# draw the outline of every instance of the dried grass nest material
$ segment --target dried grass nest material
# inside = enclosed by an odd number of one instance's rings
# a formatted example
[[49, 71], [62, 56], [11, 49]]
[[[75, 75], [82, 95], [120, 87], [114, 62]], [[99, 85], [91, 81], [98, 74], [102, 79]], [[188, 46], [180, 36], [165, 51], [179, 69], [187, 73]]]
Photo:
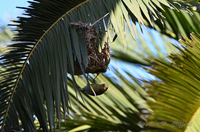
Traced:
[[[104, 45], [103, 49], [100, 50], [102, 51], [99, 51], [97, 45], [98, 42], [101, 43], [100, 39], [100, 35], [93, 29], [93, 26], [91, 26], [86, 23], [79, 22], [71, 23], [71, 25], [77, 26], [75, 27], [82, 32], [82, 34], [86, 34], [85, 35], [87, 46], [88, 60], [88, 64], [84, 70], [85, 73], [102, 73], [106, 72], [108, 68], [108, 64], [110, 63], [110, 48], [108, 42], [105, 42]], [[77, 61], [74, 62], [74, 75], [81, 75], [83, 74], [81, 70], [80, 66], [77, 60], [78, 59], [73, 59]], [[68, 73], [70, 73], [70, 70], [68, 65]], [[84, 68], [84, 66], [82, 63], [82, 67]], [[84, 31], [85, 33], [83, 33]], [[83, 29], [84, 27], [84, 30]]]

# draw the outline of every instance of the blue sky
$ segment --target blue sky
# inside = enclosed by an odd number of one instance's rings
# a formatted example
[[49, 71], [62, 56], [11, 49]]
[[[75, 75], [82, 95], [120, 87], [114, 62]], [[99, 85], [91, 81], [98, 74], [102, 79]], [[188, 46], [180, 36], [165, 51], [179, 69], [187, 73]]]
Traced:
[[28, 0], [1, 0], [0, 9], [0, 23], [4, 22], [2, 23], [6, 24], [10, 23], [10, 20], [12, 20], [16, 19], [16, 17], [22, 14], [23, 10], [21, 9], [17, 9], [16, 6], [25, 7], [26, 7], [30, 4], [26, 1]]

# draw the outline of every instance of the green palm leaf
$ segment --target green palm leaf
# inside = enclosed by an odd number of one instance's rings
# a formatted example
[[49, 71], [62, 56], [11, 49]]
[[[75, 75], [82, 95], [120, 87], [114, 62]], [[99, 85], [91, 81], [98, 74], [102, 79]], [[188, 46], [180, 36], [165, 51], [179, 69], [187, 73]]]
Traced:
[[0, 23], [0, 46], [1, 44], [0, 49], [0, 54], [2, 54], [6, 52], [6, 47], [5, 47], [8, 42], [11, 41], [12, 37], [13, 39], [14, 33], [15, 32], [11, 31], [11, 29], [7, 27], [3, 24]]
[[118, 37], [112, 45], [111, 50], [113, 51], [115, 51], [111, 54], [113, 59], [121, 60], [125, 62], [129, 62], [129, 63], [142, 65], [146, 66], [150, 66], [150, 63], [142, 58], [145, 58], [143, 57], [150, 58], [156, 58], [167, 62], [166, 55], [170, 54], [171, 53], [178, 53], [179, 51], [171, 44], [172, 42], [169, 37], [168, 37], [149, 28], [150, 29], [141, 28], [143, 29], [143, 33], [138, 33], [138, 36], [135, 42], [129, 33], [127, 33], [126, 39], [127, 47], [124, 47], [121, 37]]
[[[191, 41], [185, 37], [185, 41], [181, 40], [180, 42], [183, 44], [183, 48], [178, 48], [181, 53], [179, 54], [171, 54], [169, 57], [172, 63], [167, 63], [160, 60], [149, 60], [155, 69], [148, 69], [149, 72], [153, 74], [162, 81], [150, 81], [147, 87], [151, 96], [157, 101], [148, 103], [154, 112], [149, 118], [150, 122], [146, 124], [149, 128], [153, 130], [155, 129], [159, 130], [172, 131], [199, 131], [200, 126], [199, 125], [199, 105], [200, 91], [199, 87], [200, 85], [199, 74], [200, 76], [199, 69], [199, 61], [200, 57], [199, 53], [200, 45], [200, 36], [195, 34], [191, 34]], [[164, 125], [160, 124], [165, 121]], [[156, 123], [158, 125], [152, 125]]]
[[[190, 33], [192, 32], [199, 33], [200, 31], [199, 20], [200, 22], [200, 16], [199, 12], [193, 11], [188, 10], [188, 12], [185, 7], [184, 9], [186, 10], [172, 10], [168, 9], [165, 7], [163, 7], [164, 11], [162, 11], [162, 14], [166, 17], [160, 21], [156, 21], [156, 25], [155, 28], [156, 30], [173, 38], [180, 39], [182, 34], [185, 36], [190, 37]], [[184, 4], [180, 3], [179, 3], [181, 7], [184, 7]], [[197, 3], [197, 6], [200, 6], [200, 3]]]
[[[126, 75], [130, 78], [128, 80], [115, 69], [115, 77], [111, 78], [107, 76], [103, 75], [98, 75], [97, 83], [104, 83], [108, 85], [109, 89], [102, 95], [98, 97], [93, 97], [83, 94], [84, 101], [77, 101], [75, 93], [73, 91], [73, 83], [68, 82], [69, 86], [70, 100], [72, 106], [70, 109], [70, 111], [74, 116], [66, 120], [67, 123], [61, 122], [62, 130], [86, 130], [97, 131], [101, 130], [108, 131], [123, 131], [132, 130], [139, 131], [143, 129], [142, 123], [146, 122], [145, 116], [148, 116], [150, 111], [151, 111], [146, 103], [147, 100], [152, 100], [145, 91], [140, 82], [139, 82], [131, 75], [127, 73]], [[81, 87], [85, 86], [85, 81], [81, 78], [77, 78], [78, 85]]]
[[13, 38], [14, 34], [13, 30], [12, 32], [11, 29], [1, 24], [0, 25], [0, 43], [5, 43]]

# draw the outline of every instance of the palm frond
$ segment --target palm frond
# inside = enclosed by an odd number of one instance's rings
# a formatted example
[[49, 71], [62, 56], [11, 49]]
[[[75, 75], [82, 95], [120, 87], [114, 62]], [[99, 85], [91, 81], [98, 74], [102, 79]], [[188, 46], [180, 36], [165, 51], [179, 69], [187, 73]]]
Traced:
[[[28, 17], [19, 17], [19, 20], [13, 21], [17, 24], [11, 24], [17, 27], [18, 34], [14, 39], [15, 44], [10, 46], [10, 52], [7, 53], [1, 56], [1, 65], [6, 67], [8, 69], [0, 74], [3, 79], [0, 82], [0, 93], [3, 95], [0, 99], [0, 127], [1, 131], [8, 131], [24, 129], [26, 131], [36, 131], [36, 128], [34, 124], [34, 116], [37, 118], [43, 131], [48, 131], [48, 125], [50, 128], [50, 132], [54, 130], [55, 116], [60, 122], [61, 118], [61, 110], [62, 108], [65, 116], [69, 102], [67, 76], [67, 72], [71, 73], [71, 78], [76, 92], [76, 96], [81, 95], [77, 89], [77, 83], [75, 77], [76, 65], [80, 68], [83, 75], [85, 76], [87, 83], [89, 83], [85, 74], [84, 68], [88, 66], [88, 59], [86, 37], [80, 33], [72, 23], [82, 22], [89, 25], [99, 20], [103, 16], [109, 12], [110, 16], [105, 18], [92, 27], [99, 36], [104, 36], [105, 32], [111, 32], [106, 34], [111, 37], [115, 34], [121, 35], [124, 41], [125, 23], [127, 22], [129, 26], [129, 30], [133, 33], [131, 25], [135, 30], [136, 28], [134, 22], [137, 21], [141, 24], [144, 20], [141, 14], [141, 2], [134, 0], [100, 0], [81, 0], [77, 1], [65, 0], [37, 0], [33, 1], [29, 1], [30, 5], [29, 8], [19, 7], [26, 10], [25, 15]], [[142, 12], [146, 14], [146, 17], [155, 17], [159, 18], [160, 14], [157, 10], [161, 8], [160, 3], [170, 7], [166, 0], [144, 0], [142, 6], [149, 10], [142, 10]], [[105, 42], [102, 38], [99, 43], [95, 43], [98, 45]], [[134, 17], [131, 23], [129, 19]], [[18, 127], [21, 122], [22, 126]], [[84, 28], [82, 33], [84, 34]]]
[[198, 0], [197, 1], [195, 0], [189, 0], [191, 1], [185, 0], [178, 1], [176, 0], [170, 0], [170, 4], [177, 10], [180, 9], [184, 11], [185, 11], [191, 15], [193, 14], [192, 11], [197, 11], [198, 12], [199, 11], [200, 3], [199, 4]]
[[11, 29], [3, 24], [0, 23], [0, 54], [2, 54], [6, 52], [7, 51], [6, 48], [6, 44], [10, 43], [8, 42], [11, 41], [14, 35], [14, 33], [15, 32], [11, 31]]
[[136, 40], [135, 42], [129, 33], [127, 33], [126, 39], [127, 47], [124, 47], [123, 41], [122, 41], [121, 37], [118, 37], [112, 45], [111, 50], [114, 52], [112, 53], [111, 54], [113, 59], [121, 60], [125, 62], [129, 62], [129, 63], [142, 65], [146, 66], [150, 66], [150, 63], [142, 58], [156, 58], [164, 61], [168, 61], [166, 57], [166, 55], [170, 54], [171, 53], [178, 53], [179, 51], [171, 44], [172, 42], [169, 37], [166, 36], [152, 29], [148, 28], [142, 28], [143, 32], [142, 34], [139, 30], [138, 28], [137, 32], [139, 32]]
[[[199, 131], [200, 126], [199, 125], [199, 110], [200, 88], [199, 90], [200, 82], [199, 63], [200, 57], [199, 53], [200, 47], [200, 35], [196, 34], [191, 34], [191, 41], [185, 37], [185, 41], [181, 40], [180, 42], [183, 44], [183, 48], [177, 48], [182, 52], [179, 54], [171, 54], [169, 57], [172, 63], [167, 63], [163, 61], [159, 60], [155, 60], [149, 59], [149, 63], [150, 61], [152, 66], [153, 64], [153, 69], [149, 69], [147, 70], [161, 80], [159, 81], [150, 81], [147, 87], [151, 97], [152, 97], [157, 101], [148, 103], [154, 112], [149, 118], [150, 122], [145, 125], [153, 130], [155, 129], [159, 130], [172, 131], [185, 131], [183, 130], [192, 131]], [[156, 125], [152, 125], [152, 121]], [[166, 123], [163, 126], [162, 123], [164, 122]]]
[[10, 28], [4, 25], [0, 24], [0, 43], [6, 43], [7, 41], [11, 41], [12, 37], [13, 39], [14, 34], [13, 30], [12, 32]]
[[[146, 103], [147, 100], [154, 100], [149, 97], [145, 90], [141, 85], [141, 82], [138, 82], [132, 75], [127, 73], [128, 79], [126, 78], [115, 69], [115, 77], [112, 78], [104, 75], [99, 75], [97, 79], [97, 83], [104, 83], [108, 85], [109, 89], [102, 95], [98, 97], [93, 97], [86, 95], [88, 94], [83, 94], [84, 101], [77, 101], [75, 93], [73, 91], [73, 82], [69, 83], [70, 86], [68, 87], [70, 95], [70, 99], [72, 107], [70, 109], [70, 113], [74, 115], [74, 116], [66, 120], [67, 123], [61, 122], [62, 130], [75, 130], [79, 129], [83, 130], [100, 131], [98, 130], [111, 131], [123, 131], [132, 130], [139, 131], [145, 128], [141, 125], [147, 121], [144, 117], [147, 117], [151, 111]], [[78, 78], [78, 85], [81, 87], [85, 86], [85, 82], [82, 78]], [[58, 125], [59, 127], [59, 122]]]
[[[155, 28], [156, 30], [173, 38], [177, 39], [177, 40], [181, 38], [181, 34], [188, 37], [188, 38], [190, 37], [190, 33], [195, 32], [195, 33], [199, 33], [200, 31], [199, 20], [200, 22], [200, 16], [199, 12], [193, 11], [187, 10], [189, 11], [181, 10], [172, 10], [168, 9], [165, 7], [163, 7], [164, 11], [162, 11], [162, 15], [163, 14], [165, 18], [160, 21], [156, 21], [155, 24], [156, 25]], [[198, 5], [200, 6], [199, 2]], [[183, 7], [185, 6], [180, 6]]]

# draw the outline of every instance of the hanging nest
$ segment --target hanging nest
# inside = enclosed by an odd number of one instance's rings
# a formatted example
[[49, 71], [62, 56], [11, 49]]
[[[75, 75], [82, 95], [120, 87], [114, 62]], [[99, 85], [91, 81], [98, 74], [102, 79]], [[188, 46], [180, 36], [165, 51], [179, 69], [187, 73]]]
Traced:
[[[88, 64], [86, 67], [82, 62], [82, 67], [84, 68], [84, 72], [87, 73], [97, 73], [97, 74], [106, 72], [108, 68], [108, 64], [110, 63], [110, 48], [108, 42], [105, 42], [104, 45], [103, 50], [102, 48], [100, 39], [100, 35], [92, 28], [94, 27], [87, 24], [88, 23], [76, 22], [77, 23], [72, 23], [70, 24], [76, 26], [76, 29], [81, 31], [83, 36], [84, 33], [85, 35], [87, 46], [88, 60]], [[77, 58], [74, 58], [74, 75], [81, 75], [83, 74], [81, 69]], [[100, 44], [101, 50], [101, 52], [99, 52], [98, 47], [99, 43]], [[66, 72], [70, 73], [70, 70], [68, 65], [68, 71]]]

